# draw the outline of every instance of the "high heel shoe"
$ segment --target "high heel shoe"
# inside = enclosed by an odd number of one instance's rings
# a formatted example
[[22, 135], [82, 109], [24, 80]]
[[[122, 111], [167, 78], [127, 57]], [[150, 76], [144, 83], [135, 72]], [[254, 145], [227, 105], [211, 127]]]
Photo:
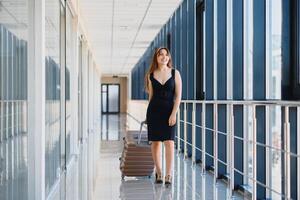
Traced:
[[162, 176], [161, 174], [157, 174], [156, 172], [155, 177], [155, 183], [159, 184], [163, 183]]
[[172, 176], [170, 175], [166, 175], [165, 178], [165, 185], [167, 185], [167, 186], [172, 184]]

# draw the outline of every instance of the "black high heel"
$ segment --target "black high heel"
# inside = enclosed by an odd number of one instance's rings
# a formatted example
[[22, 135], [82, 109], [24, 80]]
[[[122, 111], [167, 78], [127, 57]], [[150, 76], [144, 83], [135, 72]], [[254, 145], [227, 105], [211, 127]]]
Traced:
[[172, 184], [172, 176], [170, 175], [166, 175], [165, 178], [165, 185], [167, 185], [168, 186]]
[[163, 175], [159, 174], [155, 173], [155, 183], [159, 184], [163, 183], [162, 176]]

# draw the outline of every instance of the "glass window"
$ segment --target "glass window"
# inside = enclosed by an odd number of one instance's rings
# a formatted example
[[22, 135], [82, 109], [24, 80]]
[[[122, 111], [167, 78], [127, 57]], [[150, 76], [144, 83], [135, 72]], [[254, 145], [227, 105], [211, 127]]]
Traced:
[[83, 49], [82, 42], [79, 38], [78, 40], [78, 74], [78, 78], [77, 76], [78, 82], [78, 114], [77, 112], [78, 118], [78, 139], [81, 140], [82, 138], [82, 131], [83, 133], [82, 124], [82, 104], [82, 72], [83, 58], [83, 54], [82, 47]]
[[282, 21], [282, 4], [281, 0], [267, 0], [268, 5], [266, 6], [267, 10], [266, 31], [266, 52], [267, 60], [266, 58], [267, 66], [267, 76], [266, 80], [268, 81], [267, 86], [268, 86], [267, 93], [267, 99], [281, 99], [281, 75], [282, 59], [281, 55], [282, 55], [281, 49], [282, 27], [280, 22]]
[[[245, 0], [244, 5], [244, 99], [253, 99], [253, 0]], [[245, 121], [244, 125], [245, 129], [245, 139], [252, 142], [253, 134], [253, 110], [251, 106], [246, 106], [244, 111], [245, 115]], [[244, 142], [245, 155], [244, 157], [245, 161], [244, 164], [245, 168], [244, 170], [249, 177], [252, 177], [253, 173], [252, 172], [253, 168], [252, 164], [253, 152], [253, 147], [251, 142]], [[245, 183], [252, 187], [253, 181], [249, 178], [245, 178]]]
[[60, 122], [61, 118], [60, 107], [60, 91], [61, 87], [60, 78], [60, 67], [61, 69], [60, 60], [60, 29], [60, 17], [61, 9], [60, 0], [45, 0], [45, 9], [45, 44], [46, 85], [46, 108], [45, 143], [45, 183], [46, 195], [47, 197], [59, 176], [60, 160], [61, 154], [60, 149], [60, 136], [61, 138], [60, 129]]
[[[282, 40], [282, 24], [280, 23], [282, 20], [282, 0], [268, 0], [266, 6], [266, 63], [266, 67], [267, 75], [266, 80], [268, 81], [267, 86], [267, 99], [281, 99], [281, 88], [282, 52], [281, 48]], [[281, 149], [281, 107], [270, 107], [268, 110], [269, 114], [268, 121], [269, 121], [269, 125], [267, 133], [270, 133], [268, 144], [269, 145], [277, 149]], [[282, 187], [281, 174], [282, 170], [281, 163], [281, 152], [277, 150], [273, 149], [269, 149], [268, 154], [270, 162], [268, 168], [270, 169], [269, 180], [270, 186], [275, 192], [282, 193], [281, 189]], [[274, 192], [268, 191], [270, 194], [270, 198], [275, 199], [281, 199], [280, 195]]]
[[246, 99], [250, 99], [250, 101], [253, 97], [253, 4], [252, 0], [246, 0], [245, 4], [243, 5], [245, 6], [244, 13], [244, 41], [245, 50], [244, 51], [244, 60], [245, 66], [244, 70], [245, 74], [244, 73], [245, 81], [244, 79], [245, 87], [244, 92], [245, 90], [244, 97]]
[[28, 199], [28, 156], [27, 141], [28, 137], [27, 130], [27, 55], [29, 18], [29, 7], [28, 0], [1, 1], [0, 6], [0, 199], [8, 200], [9, 199]]
[[281, 136], [282, 136], [281, 130], [282, 130], [281, 124], [282, 120], [281, 115], [282, 115], [280, 106], [275, 106], [269, 108], [269, 125], [270, 123], [269, 131], [266, 133], [270, 133], [269, 141], [269, 145], [273, 147], [273, 148], [268, 151], [270, 161], [269, 164], [270, 173], [269, 176], [270, 181], [270, 186], [275, 192], [270, 191], [271, 195], [270, 196], [271, 199], [281, 199], [281, 196], [277, 194], [279, 193], [283, 193], [282, 188], [282, 175], [283, 169], [281, 163], [282, 165], [282, 158], [283, 159], [281, 151], [280, 151], [276, 149], [281, 149], [283, 140]]
[[70, 96], [71, 98], [71, 91], [72, 81], [71, 83], [72, 77], [71, 77], [74, 67], [74, 60], [75, 62], [74, 53], [74, 45], [73, 26], [73, 20], [72, 15], [69, 9], [66, 9], [66, 39], [66, 68], [65, 73], [66, 71], [65, 78], [65, 91], [66, 97], [65, 95], [66, 105], [66, 156], [67, 163], [70, 158], [71, 150], [71, 143], [72, 139], [70, 138], [74, 137], [72, 130], [71, 101]]

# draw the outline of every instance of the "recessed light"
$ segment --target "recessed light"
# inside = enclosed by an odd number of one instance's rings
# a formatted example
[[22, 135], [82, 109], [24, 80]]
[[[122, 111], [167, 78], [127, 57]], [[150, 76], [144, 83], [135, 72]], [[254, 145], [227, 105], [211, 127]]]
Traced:
[[119, 28], [123, 30], [127, 30], [128, 28], [128, 26], [119, 26]]

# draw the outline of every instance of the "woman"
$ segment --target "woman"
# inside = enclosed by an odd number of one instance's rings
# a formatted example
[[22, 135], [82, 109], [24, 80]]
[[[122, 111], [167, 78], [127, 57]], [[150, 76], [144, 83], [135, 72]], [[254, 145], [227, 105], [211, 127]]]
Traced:
[[148, 140], [151, 141], [151, 146], [152, 156], [155, 164], [156, 178], [155, 183], [163, 183], [161, 164], [161, 142], [164, 142], [166, 153], [166, 169], [165, 184], [168, 185], [172, 183], [172, 167], [174, 156], [174, 142], [175, 136], [176, 114], [180, 104], [182, 83], [180, 73], [172, 67], [172, 62], [170, 53], [168, 49], [162, 46], [155, 51], [149, 70], [145, 78], [145, 86], [149, 96], [149, 104], [147, 110], [147, 114]]

